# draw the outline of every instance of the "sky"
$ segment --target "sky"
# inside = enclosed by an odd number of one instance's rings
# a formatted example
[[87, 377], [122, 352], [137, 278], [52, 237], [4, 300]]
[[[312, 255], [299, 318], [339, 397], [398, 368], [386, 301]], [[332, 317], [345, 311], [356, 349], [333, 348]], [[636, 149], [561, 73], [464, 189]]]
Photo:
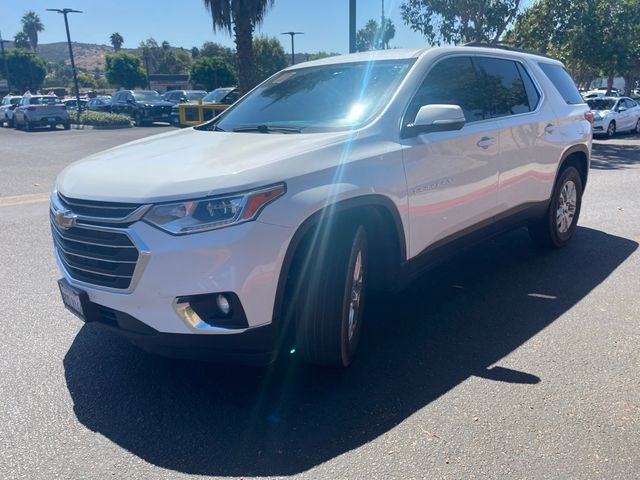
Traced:
[[[213, 41], [233, 48], [233, 39], [223, 31], [213, 32], [211, 20], [202, 0], [188, 0], [160, 2], [149, 0], [45, 0], [0, 0], [0, 30], [3, 39], [11, 39], [21, 29], [20, 18], [27, 10], [33, 10], [39, 15], [45, 29], [39, 36], [39, 43], [52, 43], [66, 40], [63, 17], [59, 14], [46, 11], [47, 8], [71, 8], [83, 11], [83, 14], [69, 14], [69, 20], [72, 41], [87, 43], [109, 44], [109, 35], [117, 31], [124, 37], [124, 48], [134, 48], [151, 36], [159, 42], [166, 40], [173, 46], [189, 48], [202, 45], [206, 41]], [[323, 50], [340, 53], [348, 53], [348, 0], [275, 0], [274, 6], [268, 13], [262, 24], [255, 33], [279, 37], [286, 51], [290, 52], [290, 37], [279, 34], [286, 31], [299, 31], [305, 33], [295, 37], [295, 52], [311, 53]], [[421, 35], [410, 30], [402, 21], [400, 13], [401, 0], [384, 0], [385, 15], [391, 18], [396, 28], [396, 36], [390, 43], [390, 47], [418, 47], [427, 45]], [[362, 28], [368, 19], [380, 20], [383, 0], [357, 0], [357, 29]]]

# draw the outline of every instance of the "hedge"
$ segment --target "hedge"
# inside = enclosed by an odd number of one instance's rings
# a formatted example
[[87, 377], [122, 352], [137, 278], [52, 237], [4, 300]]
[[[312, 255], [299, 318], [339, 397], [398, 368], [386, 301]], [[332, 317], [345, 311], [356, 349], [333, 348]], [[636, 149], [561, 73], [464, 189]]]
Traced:
[[[101, 127], [108, 127], [131, 126], [131, 120], [129, 116], [121, 114], [93, 111], [85, 111], [80, 114], [80, 124]], [[76, 111], [71, 111], [69, 112], [72, 123], [76, 123]]]

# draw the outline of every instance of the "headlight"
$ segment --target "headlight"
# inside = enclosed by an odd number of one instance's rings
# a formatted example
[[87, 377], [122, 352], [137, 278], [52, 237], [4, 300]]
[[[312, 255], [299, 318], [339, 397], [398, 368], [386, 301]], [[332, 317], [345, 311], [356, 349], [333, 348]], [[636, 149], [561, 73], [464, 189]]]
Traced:
[[144, 218], [149, 223], [172, 234], [185, 234], [201, 232], [254, 220], [265, 206], [284, 194], [286, 190], [285, 184], [279, 184], [265, 188], [238, 194], [156, 205], [151, 208]]

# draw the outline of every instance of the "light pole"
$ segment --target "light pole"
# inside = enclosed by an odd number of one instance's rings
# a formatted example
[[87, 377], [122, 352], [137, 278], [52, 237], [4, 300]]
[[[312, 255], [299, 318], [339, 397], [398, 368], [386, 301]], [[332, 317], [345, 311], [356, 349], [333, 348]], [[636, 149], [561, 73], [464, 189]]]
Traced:
[[11, 91], [9, 79], [9, 73], [4, 46], [4, 43], [10, 43], [10, 41], [8, 40], [4, 40], [3, 41], [2, 36], [0, 32], [0, 47], [4, 65], [4, 70], [6, 77], [7, 84], [7, 88], [10, 94]]
[[295, 61], [294, 54], [294, 37], [295, 35], [304, 34], [304, 32], [297, 32], [291, 31], [289, 32], [283, 32], [280, 34], [285, 35], [290, 35], [291, 37], [291, 65], [294, 65]]
[[353, 53], [356, 52], [356, 0], [350, 0], [349, 3], [349, 53]]
[[67, 17], [68, 13], [84, 13], [81, 11], [66, 8], [62, 9], [46, 9], [47, 11], [51, 11], [63, 14], [64, 18], [69, 52], [72, 71], [74, 81], [74, 85], [76, 93], [76, 99], [77, 123], [79, 126], [80, 120], [80, 102], [79, 89], [76, 70], [70, 36], [68, 21]]

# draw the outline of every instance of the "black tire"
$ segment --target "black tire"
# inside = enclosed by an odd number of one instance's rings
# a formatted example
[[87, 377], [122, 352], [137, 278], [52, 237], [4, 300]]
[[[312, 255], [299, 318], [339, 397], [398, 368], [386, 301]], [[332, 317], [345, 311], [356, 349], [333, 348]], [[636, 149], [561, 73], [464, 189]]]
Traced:
[[53, 124], [49, 125], [50, 130], [56, 130], [57, 126], [56, 124]]
[[[528, 229], [531, 238], [536, 245], [545, 248], [559, 248], [564, 246], [568, 243], [576, 229], [581, 207], [583, 188], [582, 181], [579, 172], [575, 167], [569, 166], [561, 172], [555, 184], [548, 209], [544, 217], [538, 221], [530, 224]], [[564, 187], [571, 189], [570, 182], [572, 182], [575, 189], [575, 205], [572, 210], [568, 203], [561, 202]], [[558, 224], [560, 216], [559, 214], [562, 207], [563, 213], [562, 219], [569, 218], [565, 215], [573, 210], [573, 215], [569, 224]]]
[[70, 122], [66, 122], [68, 123], [64, 123], [63, 126], [64, 130], [70, 130], [71, 126]]
[[141, 114], [139, 113], [135, 113], [134, 117], [134, 121], [137, 127], [140, 127], [144, 125], [144, 122]]
[[[362, 317], [364, 308], [367, 274], [367, 238], [364, 226], [356, 225], [349, 228], [336, 227], [334, 232], [326, 242], [327, 247], [324, 252], [310, 251], [311, 259], [308, 270], [302, 273], [302, 282], [296, 310], [296, 347], [303, 359], [317, 365], [336, 367], [346, 367], [352, 362], [359, 343], [362, 326]], [[359, 256], [361, 279], [357, 283], [354, 278]], [[353, 321], [349, 321], [351, 312]], [[352, 305], [357, 305], [352, 312]]]
[[615, 136], [616, 130], [616, 125], [615, 121], [611, 121], [607, 128], [606, 134], [607, 138], [611, 138]]
[[12, 117], [11, 119], [7, 119], [7, 127], [10, 128], [15, 128], [14, 120]]
[[25, 130], [28, 132], [32, 132], [33, 130], [33, 126], [29, 120], [25, 119]]
[[637, 122], [633, 131], [634, 133], [639, 134], [640, 134], [640, 117]]

